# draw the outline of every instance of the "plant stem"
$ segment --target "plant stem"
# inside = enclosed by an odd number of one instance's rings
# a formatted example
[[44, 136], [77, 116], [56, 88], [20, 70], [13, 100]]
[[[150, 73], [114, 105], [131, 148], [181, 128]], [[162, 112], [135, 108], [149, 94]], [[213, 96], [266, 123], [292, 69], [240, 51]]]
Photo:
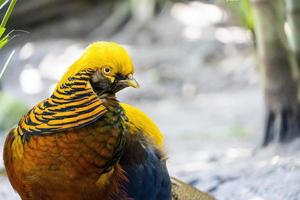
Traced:
[[3, 68], [2, 69], [0, 73], [0, 81], [9, 63], [12, 58], [13, 54], [14, 56], [15, 50], [13, 50], [6, 61]]
[[[0, 27], [5, 28], [5, 27], [10, 16], [15, 5], [17, 1], [18, 0], [11, 0], [11, 2], [8, 9], [5, 14], [4, 18], [2, 20]], [[3, 0], [0, 0], [1, 1]]]
[[5, 0], [0, 0], [0, 11], [9, 1], [10, 0], [3, 1]]

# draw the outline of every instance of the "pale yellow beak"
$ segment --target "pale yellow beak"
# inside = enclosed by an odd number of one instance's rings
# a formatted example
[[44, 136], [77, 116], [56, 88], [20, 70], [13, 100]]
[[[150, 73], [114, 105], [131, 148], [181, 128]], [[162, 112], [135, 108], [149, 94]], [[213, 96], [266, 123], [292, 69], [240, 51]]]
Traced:
[[129, 87], [138, 88], [140, 87], [137, 81], [132, 77], [129, 78], [124, 80], [120, 80], [119, 83], [123, 84]]

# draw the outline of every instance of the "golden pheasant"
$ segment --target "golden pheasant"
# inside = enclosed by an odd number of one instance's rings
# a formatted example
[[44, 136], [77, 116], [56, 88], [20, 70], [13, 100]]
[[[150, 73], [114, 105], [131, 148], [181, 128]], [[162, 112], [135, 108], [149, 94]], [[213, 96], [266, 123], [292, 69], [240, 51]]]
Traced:
[[64, 75], [57, 85], [52, 95], [32, 108], [27, 114], [22, 117], [17, 127], [10, 131], [7, 137], [4, 149], [4, 160], [8, 177], [13, 187], [19, 194], [23, 200], [117, 200], [129, 199], [142, 200], [165, 200], [173, 198], [179, 199], [177, 195], [171, 194], [171, 181], [166, 167], [163, 149], [163, 136], [155, 123], [140, 110], [132, 106], [117, 101], [115, 94], [128, 86], [136, 88], [138, 84], [133, 77], [134, 69], [130, 56], [124, 48], [115, 43], [107, 42], [97, 42], [90, 45], [79, 59], [69, 67]]

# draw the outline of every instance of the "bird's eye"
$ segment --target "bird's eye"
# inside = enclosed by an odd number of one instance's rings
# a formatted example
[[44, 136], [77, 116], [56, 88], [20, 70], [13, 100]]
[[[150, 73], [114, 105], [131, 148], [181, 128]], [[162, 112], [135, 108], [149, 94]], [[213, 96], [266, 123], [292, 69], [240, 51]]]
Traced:
[[106, 73], [106, 75], [111, 73], [111, 68], [107, 67], [104, 67], [102, 70], [105, 75]]

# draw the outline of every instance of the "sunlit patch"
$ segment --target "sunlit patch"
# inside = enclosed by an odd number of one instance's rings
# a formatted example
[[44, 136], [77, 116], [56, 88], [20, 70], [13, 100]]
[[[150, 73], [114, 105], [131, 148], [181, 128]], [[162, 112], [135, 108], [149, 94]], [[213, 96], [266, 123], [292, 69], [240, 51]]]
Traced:
[[261, 197], [256, 196], [254, 197], [253, 197], [250, 199], [248, 200], [265, 200], [265, 199]]
[[271, 161], [271, 164], [274, 165], [278, 164], [280, 160], [280, 157], [278, 156], [274, 156]]
[[203, 3], [197, 1], [193, 1], [187, 4], [183, 3], [175, 3], [171, 10], [171, 15], [185, 26], [183, 32], [183, 37], [189, 40], [194, 40], [198, 39], [202, 36], [202, 32], [203, 28], [210, 26], [210, 25], [218, 23], [222, 21], [226, 18], [226, 15], [224, 11], [218, 7], [214, 5]]
[[187, 39], [189, 40], [193, 40], [200, 39], [202, 35], [201, 29], [194, 27], [185, 27], [183, 32], [183, 36]]
[[42, 76], [56, 81], [60, 80], [60, 79], [66, 70], [66, 68], [73, 64], [74, 60], [77, 60], [80, 56], [82, 52], [82, 48], [81, 48], [77, 45], [69, 45], [63, 52], [58, 54], [58, 52], [50, 53], [44, 57], [40, 64], [38, 66], [41, 72]]
[[296, 49], [296, 46], [295, 46], [297, 43], [293, 41], [291, 40], [293, 40], [291, 27], [289, 23], [287, 22], [285, 22], [284, 25], [284, 30], [287, 36], [289, 44], [292, 48], [292, 49]]
[[216, 39], [224, 43], [233, 43], [231, 42], [238, 43], [247, 43], [251, 41], [251, 36], [250, 32], [244, 29], [237, 27], [229, 27], [225, 28], [217, 28], [215, 35]]
[[250, 156], [252, 151], [250, 150], [252, 149], [240, 148], [229, 148], [226, 152], [226, 157], [232, 159], [236, 159], [238, 158]]
[[225, 15], [223, 11], [218, 7], [214, 5], [202, 3], [197, 1], [193, 1], [187, 4], [181, 3], [175, 3], [171, 10], [171, 15], [176, 19], [183, 23], [184, 25], [189, 26], [205, 27], [222, 21]]
[[20, 60], [25, 60], [29, 58], [33, 55], [35, 49], [33, 44], [31, 43], [27, 43], [20, 49], [19, 56]]
[[291, 28], [288, 22], [285, 22], [284, 25], [284, 30], [287, 36], [291, 36]]
[[19, 80], [21, 85], [22, 91], [28, 94], [36, 94], [42, 91], [43, 85], [42, 81], [41, 76], [38, 70], [34, 68], [30, 65], [26, 65], [20, 75], [20, 76]]

